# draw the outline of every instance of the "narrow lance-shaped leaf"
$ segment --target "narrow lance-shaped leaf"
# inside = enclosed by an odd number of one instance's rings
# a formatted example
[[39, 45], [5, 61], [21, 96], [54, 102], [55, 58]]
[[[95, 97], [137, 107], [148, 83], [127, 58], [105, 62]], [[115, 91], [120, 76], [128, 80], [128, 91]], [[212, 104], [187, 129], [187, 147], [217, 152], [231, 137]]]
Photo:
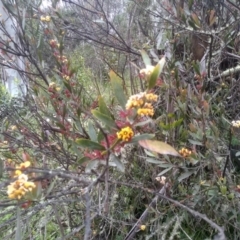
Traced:
[[111, 116], [111, 111], [110, 113], [109, 109], [106, 104], [102, 96], [99, 96], [98, 102], [99, 106], [99, 108], [100, 112], [108, 116]]
[[126, 171], [125, 170], [125, 166], [124, 165], [116, 155], [112, 153], [110, 156], [110, 160], [114, 162], [116, 165], [117, 169], [121, 171], [122, 172]]
[[138, 135], [132, 138], [131, 143], [135, 143], [141, 140], [151, 139], [155, 137], [155, 135], [153, 134], [146, 134], [148, 133], [144, 134]]
[[88, 126], [88, 135], [89, 135], [91, 140], [93, 141], [97, 141], [97, 133], [93, 124], [91, 124], [93, 123], [89, 121]]
[[112, 71], [110, 71], [109, 74], [111, 82], [112, 90], [113, 88], [114, 95], [116, 98], [118, 102], [123, 109], [125, 109], [126, 104], [127, 100], [126, 96], [123, 89], [122, 80]]
[[97, 110], [93, 110], [91, 111], [93, 115], [93, 116], [99, 120], [103, 123], [104, 123], [106, 127], [116, 128], [116, 125], [114, 120], [109, 116], [104, 114]]
[[138, 143], [143, 147], [148, 150], [156, 152], [160, 154], [163, 154], [177, 156], [181, 156], [173, 147], [168, 144], [167, 143], [155, 140], [140, 140]]
[[141, 50], [140, 52], [144, 63], [146, 67], [149, 66], [153, 65], [151, 64], [151, 60], [145, 50]]
[[191, 16], [195, 24], [199, 27], [201, 26], [198, 16], [194, 13], [192, 13]]
[[155, 67], [151, 75], [150, 76], [149, 80], [148, 89], [152, 89], [156, 84], [156, 82], [158, 78], [161, 73], [166, 61], [164, 56], [158, 63]]
[[83, 148], [87, 148], [93, 150], [98, 150], [102, 151], [105, 150], [105, 147], [96, 142], [94, 142], [88, 139], [86, 139], [80, 138], [76, 140], [76, 142], [79, 146]]

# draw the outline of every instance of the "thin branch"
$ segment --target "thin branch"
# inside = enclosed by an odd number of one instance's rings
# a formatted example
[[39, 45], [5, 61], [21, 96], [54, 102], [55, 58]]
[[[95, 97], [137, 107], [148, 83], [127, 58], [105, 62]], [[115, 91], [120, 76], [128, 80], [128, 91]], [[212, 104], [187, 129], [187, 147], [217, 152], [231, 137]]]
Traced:
[[[125, 238], [125, 240], [130, 240], [134, 238], [137, 232], [138, 229], [139, 231], [139, 226], [142, 225], [146, 218], [147, 218], [149, 210], [155, 207], [160, 196], [158, 195], [156, 195], [153, 199], [149, 205], [145, 210], [141, 216], [134, 225], [130, 231]], [[168, 188], [169, 184], [167, 183], [161, 188], [162, 189], [158, 192], [163, 195], [166, 193], [166, 189]]]

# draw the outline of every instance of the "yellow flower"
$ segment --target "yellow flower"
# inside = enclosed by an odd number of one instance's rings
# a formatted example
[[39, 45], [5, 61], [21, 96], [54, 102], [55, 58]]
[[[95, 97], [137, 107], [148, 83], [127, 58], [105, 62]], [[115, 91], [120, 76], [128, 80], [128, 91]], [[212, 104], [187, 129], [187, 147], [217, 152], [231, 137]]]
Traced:
[[17, 177], [22, 174], [22, 171], [18, 170], [16, 170], [14, 174], [14, 177]]
[[140, 228], [143, 232], [146, 228], [146, 225], [141, 225]]
[[51, 21], [51, 17], [50, 16], [46, 16], [45, 20], [46, 22], [50, 22]]
[[157, 101], [158, 97], [156, 94], [144, 92], [141, 92], [141, 93], [134, 95], [131, 96], [127, 102], [126, 107], [127, 110], [132, 109], [137, 109], [137, 114], [143, 116], [153, 116], [154, 114], [154, 110], [152, 104], [152, 103]]
[[24, 182], [28, 180], [28, 176], [25, 174], [21, 174], [20, 176], [19, 174], [18, 180], [15, 182], [19, 181], [20, 182]]
[[18, 200], [22, 198], [27, 192], [31, 192], [36, 186], [34, 182], [29, 182], [28, 180], [28, 176], [24, 174], [20, 174], [22, 175], [19, 175], [17, 180], [13, 182], [9, 185], [8, 184], [7, 191], [8, 197], [11, 199], [18, 199]]
[[183, 156], [184, 157], [190, 157], [188, 156], [192, 155], [192, 151], [185, 148], [181, 148], [183, 149], [179, 150], [179, 154]]
[[201, 180], [200, 183], [200, 185], [204, 185], [206, 182], [206, 180]]
[[41, 16], [40, 19], [42, 22], [50, 22], [51, 21], [51, 17], [49, 16], [43, 17], [45, 16]]
[[68, 81], [69, 81], [70, 77], [67, 75], [63, 75], [63, 78]]
[[239, 128], [240, 126], [240, 120], [236, 120], [238, 121], [232, 121], [231, 123], [233, 127]]
[[156, 102], [158, 98], [159, 97], [155, 94], [151, 93], [145, 95], [146, 100], [152, 102]]
[[134, 134], [133, 130], [129, 127], [124, 127], [126, 128], [122, 128], [118, 133], [117, 131], [117, 138], [121, 140], [126, 142], [130, 141]]
[[147, 65], [146, 68], [140, 70], [140, 74], [144, 76], [145, 77], [146, 75], [147, 79], [152, 73], [155, 67], [150, 65]]
[[154, 111], [153, 108], [140, 108], [137, 110], [137, 114], [141, 116], [153, 116], [154, 115]]
[[30, 161], [26, 161], [22, 163], [19, 165], [19, 166], [20, 169], [24, 169], [29, 167], [31, 164], [31, 162]]
[[18, 128], [14, 125], [12, 127], [11, 125], [11, 130], [14, 131]]
[[46, 19], [43, 15], [42, 17], [41, 15], [40, 20], [44, 22], [45, 20], [46, 22]]
[[56, 87], [56, 83], [55, 82], [51, 82], [49, 85], [49, 87], [55, 88]]

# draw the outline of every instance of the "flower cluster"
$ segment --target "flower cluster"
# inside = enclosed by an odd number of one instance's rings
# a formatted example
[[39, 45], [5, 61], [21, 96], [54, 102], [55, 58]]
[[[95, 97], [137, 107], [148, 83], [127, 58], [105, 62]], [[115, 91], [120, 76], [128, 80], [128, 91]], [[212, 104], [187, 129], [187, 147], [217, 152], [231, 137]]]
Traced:
[[236, 120], [238, 121], [232, 121], [231, 123], [233, 127], [240, 128], [240, 120]]
[[52, 48], [57, 48], [55, 47], [59, 48], [60, 46], [61, 45], [57, 42], [58, 41], [53, 39], [49, 41], [49, 43]]
[[179, 152], [179, 154], [183, 156], [184, 157], [190, 157], [188, 156], [192, 155], [192, 151], [185, 148], [182, 148]]
[[18, 177], [18, 179], [14, 181], [14, 182], [9, 185], [8, 186], [8, 191], [7, 189], [8, 197], [11, 199], [16, 199], [20, 200], [25, 194], [32, 191], [36, 186], [34, 182], [32, 182], [28, 181], [28, 176], [24, 174], [20, 174]]
[[45, 16], [41, 16], [40, 20], [43, 22], [50, 22], [51, 21], [51, 17], [49, 16], [43, 17]]
[[139, 73], [140, 73], [140, 77], [142, 78], [146, 78], [150, 77], [150, 76], [152, 73], [155, 67], [150, 65], [147, 65], [146, 68], [142, 69], [141, 69]]
[[62, 77], [67, 81], [69, 81], [70, 77], [70, 76], [63, 74]]
[[59, 63], [65, 64], [66, 63], [67, 65], [68, 61], [68, 60], [66, 56], [64, 55], [59, 55], [59, 54], [55, 52], [54, 55]]
[[23, 170], [24, 170], [30, 166], [31, 164], [31, 162], [30, 161], [26, 161], [17, 166], [16, 167], [15, 175], [13, 176], [17, 177], [21, 175]]
[[152, 102], [156, 102], [158, 97], [157, 96], [156, 94], [151, 93], [141, 92], [141, 93], [134, 95], [131, 96], [127, 102], [126, 107], [127, 110], [132, 109], [137, 109], [137, 114], [141, 116], [153, 116], [154, 114], [154, 110], [152, 104]]
[[145, 231], [146, 229], [146, 225], [141, 225], [140, 227], [141, 231]]
[[49, 82], [49, 86], [48, 91], [53, 93], [57, 91], [60, 91], [61, 90], [60, 86], [59, 88], [55, 82], [51, 82], [50, 84]]
[[123, 141], [128, 142], [130, 141], [134, 134], [133, 130], [128, 126], [128, 127], [123, 128], [118, 132], [117, 133], [117, 138]]
[[[16, 166], [16, 169], [13, 176], [13, 177], [17, 179], [9, 185], [8, 184], [7, 191], [8, 197], [11, 199], [21, 199], [27, 193], [32, 191], [36, 186], [34, 182], [28, 181], [28, 176], [26, 175], [21, 172], [30, 166], [31, 166], [31, 162], [30, 161], [26, 161]], [[10, 158], [8, 161], [10, 162]]]

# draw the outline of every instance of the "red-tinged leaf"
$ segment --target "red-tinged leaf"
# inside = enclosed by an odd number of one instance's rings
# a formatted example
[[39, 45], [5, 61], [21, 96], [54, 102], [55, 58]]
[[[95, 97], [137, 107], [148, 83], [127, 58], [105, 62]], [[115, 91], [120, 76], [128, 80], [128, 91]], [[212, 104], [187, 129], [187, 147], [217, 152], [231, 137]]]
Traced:
[[30, 161], [31, 159], [30, 155], [28, 153], [24, 152], [22, 154], [23, 161]]
[[194, 19], [194, 23], [199, 27], [201, 26], [198, 16], [194, 13], [192, 13], [192, 16], [191, 14], [193, 21]]
[[215, 10], [211, 10], [210, 12], [209, 19], [209, 26], [211, 26], [215, 23], [216, 19]]
[[96, 142], [91, 141], [91, 140], [80, 138], [76, 140], [76, 142], [79, 146], [83, 148], [87, 148], [93, 150], [101, 150], [99, 151], [105, 150], [105, 147]]
[[173, 147], [168, 144], [167, 143], [155, 140], [140, 140], [138, 143], [143, 147], [151, 151], [157, 152], [157, 153], [166, 155], [181, 156]]

